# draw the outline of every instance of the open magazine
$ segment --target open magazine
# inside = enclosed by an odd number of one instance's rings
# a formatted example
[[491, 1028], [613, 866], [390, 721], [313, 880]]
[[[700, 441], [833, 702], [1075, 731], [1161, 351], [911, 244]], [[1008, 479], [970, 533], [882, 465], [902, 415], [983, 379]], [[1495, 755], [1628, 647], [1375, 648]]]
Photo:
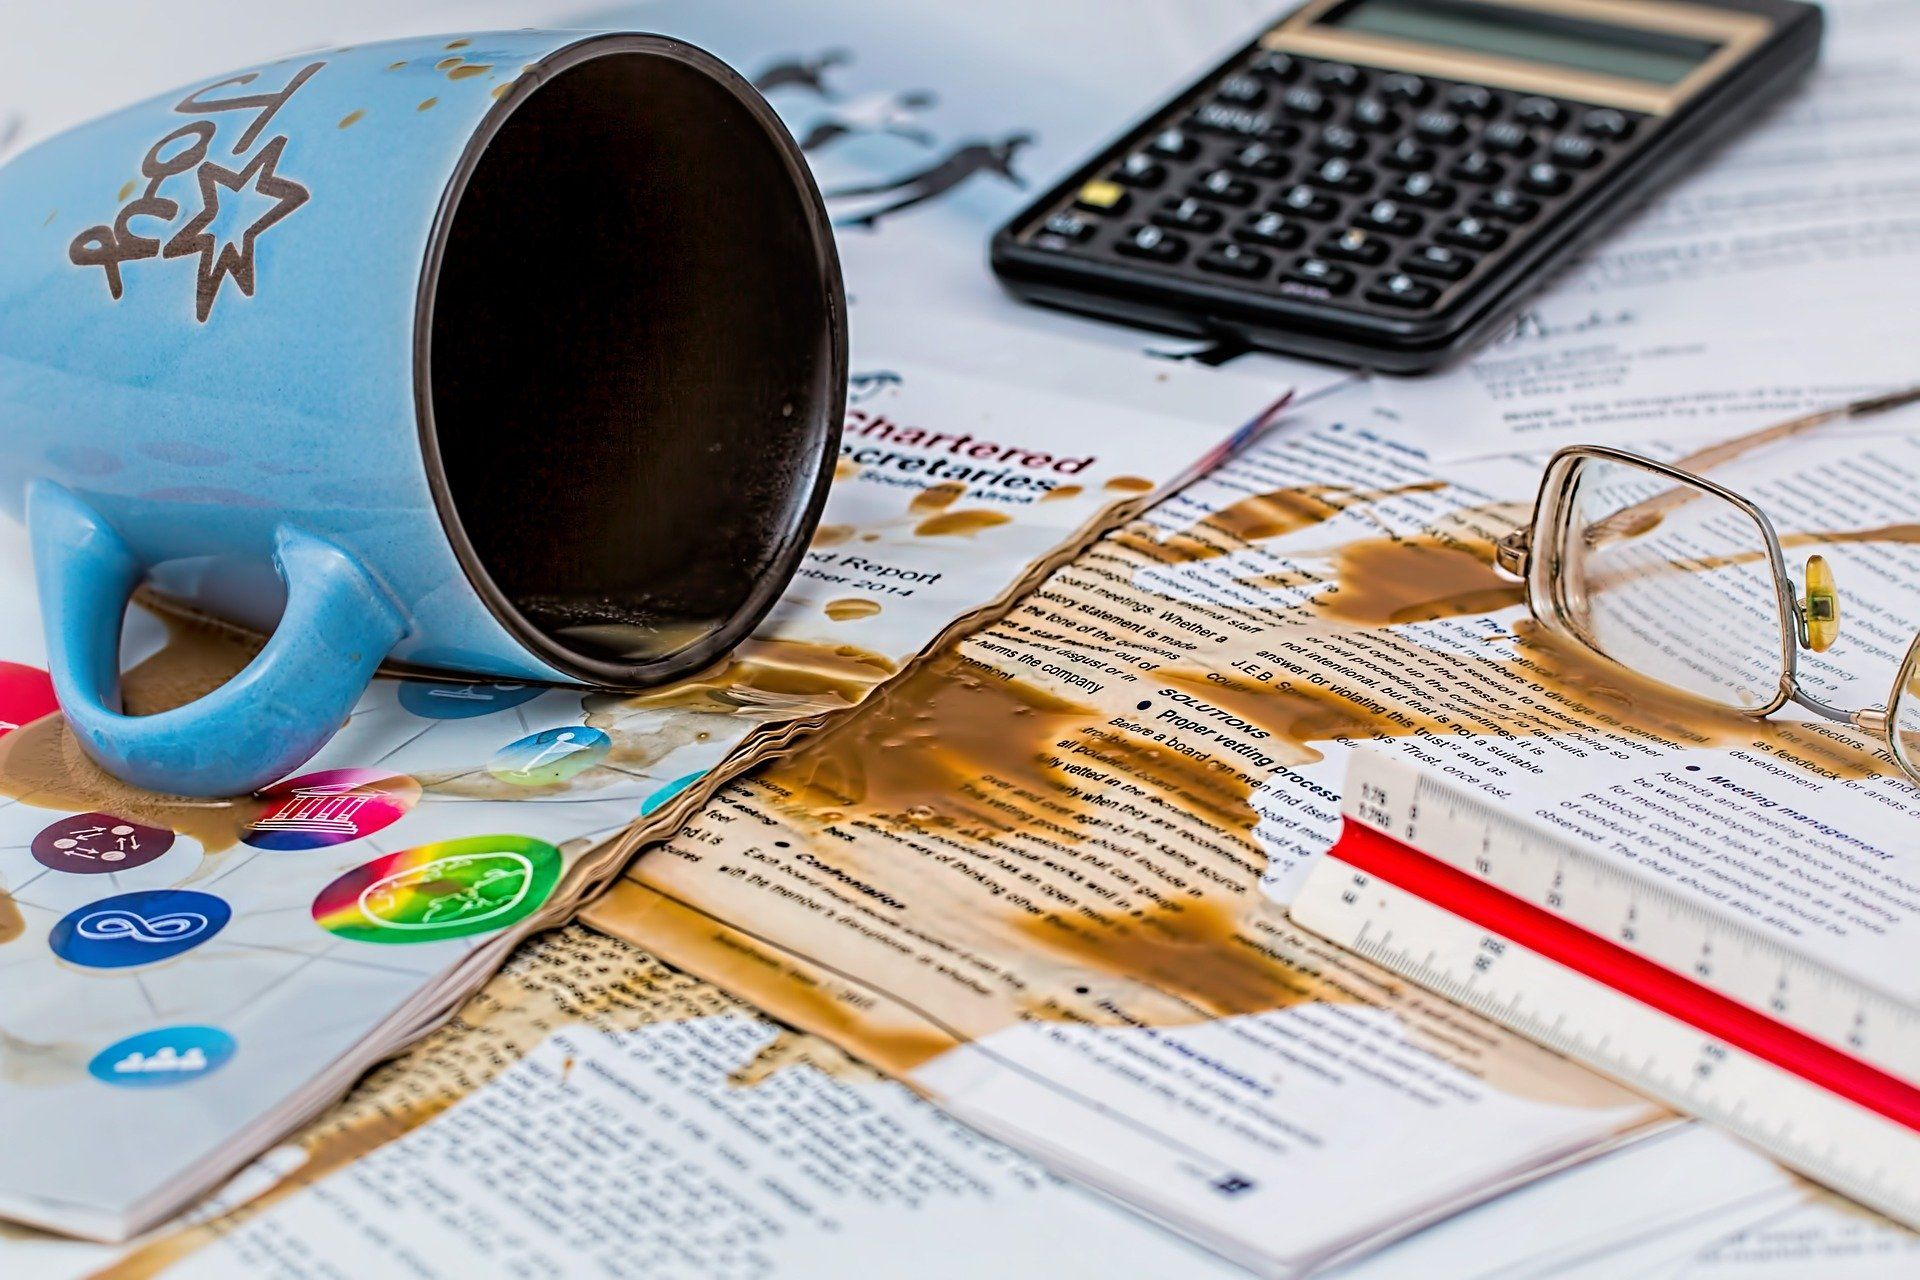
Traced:
[[[444, 1017], [530, 932], [563, 919], [613, 875], [630, 849], [670, 832], [723, 781], [886, 684], [941, 637], [1012, 599], [1106, 524], [1128, 516], [1270, 419], [1270, 387], [1098, 352], [1082, 373], [1137, 408], [954, 377], [906, 361], [876, 361], [859, 370], [839, 472], [818, 538], [791, 590], [754, 638], [721, 666], [677, 685], [634, 697], [522, 685], [379, 680], [332, 743], [296, 777], [230, 802], [191, 801], [136, 792], [105, 775], [81, 753], [51, 701], [20, 551], [12, 553], [0, 697], [0, 1108], [9, 1118], [0, 1153], [0, 1215], [93, 1237], [120, 1238], [174, 1212], [339, 1093], [363, 1070]], [[144, 626], [125, 686], [134, 713], [184, 700], [222, 680], [250, 657], [250, 639], [166, 614]], [[966, 443], [990, 443], [1017, 463], [988, 465], [968, 456]], [[1188, 416], [1151, 410], [1177, 392]]]
[[[1364, 395], [1328, 399], [1298, 423], [1089, 549], [1000, 622], [940, 652], [796, 753], [729, 787], [676, 837], [643, 859], [585, 917], [906, 1079], [945, 1108], [1262, 1272], [1293, 1275], [1360, 1253], [1565, 1162], [1595, 1155], [1666, 1122], [1635, 1096], [1295, 929], [1284, 905], [1336, 832], [1345, 760], [1357, 743], [1396, 753], [1532, 807], [1601, 794], [1622, 781], [1700, 762], [1762, 795], [1791, 785], [1804, 811], [1871, 841], [1911, 820], [1912, 790], [1870, 743], [1826, 725], [1636, 712], [1609, 671], [1539, 634], [1527, 620], [1518, 584], [1493, 568], [1493, 541], [1525, 518], [1540, 462], [1513, 460], [1435, 474], [1420, 455], [1369, 429]], [[1855, 676], [1886, 682], [1920, 612], [1920, 556], [1899, 513], [1920, 506], [1920, 442], [1893, 437], [1820, 441], [1820, 486], [1808, 485], [1805, 441], [1748, 456], [1726, 474], [1775, 513], [1790, 541], [1822, 533], [1842, 580], [1859, 584], [1861, 630], [1811, 673], [1823, 695], [1851, 706]]]

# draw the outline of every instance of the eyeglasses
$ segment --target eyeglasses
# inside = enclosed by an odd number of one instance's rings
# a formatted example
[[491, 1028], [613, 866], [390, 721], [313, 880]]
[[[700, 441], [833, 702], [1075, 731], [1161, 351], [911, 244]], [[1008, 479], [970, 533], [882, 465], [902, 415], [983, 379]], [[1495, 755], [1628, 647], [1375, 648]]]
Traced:
[[1761, 720], [1792, 702], [1828, 720], [1849, 724], [1884, 740], [1902, 771], [1920, 785], [1920, 634], [1911, 643], [1885, 706], [1850, 711], [1830, 705], [1801, 686], [1798, 669], [1801, 651], [1826, 652], [1839, 636], [1841, 599], [1826, 558], [1814, 553], [1804, 562], [1804, 591], [1794, 588], [1782, 540], [1768, 516], [1752, 500], [1692, 473], [1764, 446], [1836, 421], [1862, 418], [1920, 401], [1920, 387], [1804, 416], [1696, 453], [1672, 466], [1610, 447], [1576, 446], [1555, 453], [1546, 470], [1531, 523], [1498, 541], [1497, 563], [1526, 582], [1528, 606], [1542, 628], [1648, 680], [1721, 708]]

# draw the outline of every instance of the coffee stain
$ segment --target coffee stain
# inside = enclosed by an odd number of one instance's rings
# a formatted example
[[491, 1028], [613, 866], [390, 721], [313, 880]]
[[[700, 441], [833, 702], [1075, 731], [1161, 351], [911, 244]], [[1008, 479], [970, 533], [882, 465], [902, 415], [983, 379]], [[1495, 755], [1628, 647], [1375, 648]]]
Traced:
[[449, 69], [446, 73], [449, 80], [458, 80], [480, 76], [488, 73], [494, 69], [490, 64], [477, 64], [465, 63]]
[[855, 1060], [842, 1049], [819, 1036], [782, 1027], [753, 1057], [729, 1073], [726, 1084], [733, 1089], [751, 1089], [767, 1082], [781, 1071], [789, 1069], [811, 1069], [847, 1084], [875, 1084], [882, 1078], [875, 1070]]
[[1364, 491], [1342, 486], [1300, 486], [1283, 488], [1252, 495], [1206, 516], [1186, 529], [1156, 539], [1146, 527], [1129, 528], [1114, 540], [1162, 565], [1186, 564], [1225, 557], [1258, 542], [1278, 538], [1323, 524], [1349, 509], [1370, 505], [1391, 497], [1443, 489], [1443, 481], [1427, 481]]
[[516, 81], [504, 81], [489, 91], [489, 97], [497, 101], [505, 97], [512, 89]]
[[0, 887], [0, 946], [14, 941], [21, 937], [25, 929], [24, 919], [11, 893]]
[[834, 481], [850, 480], [860, 474], [861, 467], [848, 459], [843, 458], [837, 461], [833, 474]]
[[367, 113], [364, 109], [357, 109], [350, 112], [339, 121], [337, 127], [343, 130], [350, 127], [365, 117]]
[[[63, 717], [53, 713], [0, 738], [0, 793], [40, 808], [71, 813], [95, 811], [109, 813], [137, 823], [170, 829], [195, 840], [211, 855], [235, 846], [268, 806], [253, 796], [219, 800], [168, 796], [137, 789], [107, 773], [84, 752]], [[164, 614], [167, 639], [162, 648], [126, 673], [122, 682], [122, 703], [128, 715], [145, 716], [184, 705], [220, 687], [252, 659], [258, 644], [229, 631]]]
[[1078, 496], [1084, 492], [1083, 486], [1075, 484], [1057, 486], [1047, 491], [1039, 500], [1045, 502], [1067, 500]]
[[[1191, 1006], [1206, 1015], [1192, 1020], [1278, 1011], [1306, 1003], [1349, 1002], [1360, 996], [1328, 980], [1326, 975], [1289, 962], [1257, 944], [1237, 916], [1218, 901], [1201, 900], [1157, 906], [1134, 920], [1123, 916], [1094, 919], [1050, 915], [1020, 924], [1020, 936], [1050, 955], [1068, 960], [1084, 971], [1143, 986]], [[1276, 906], [1259, 899], [1245, 905], [1249, 915], [1266, 916], [1278, 928], [1285, 914]]]
[[1129, 494], [1143, 494], [1151, 492], [1155, 487], [1154, 482], [1142, 477], [1129, 475], [1114, 477], [1104, 483], [1103, 489], [1109, 492]]
[[851, 539], [856, 531], [855, 526], [842, 524], [824, 525], [818, 526], [811, 545], [817, 548], [826, 548], [843, 544]]
[[422, 112], [432, 109], [438, 102], [438, 97], [429, 97], [419, 103], [416, 110]]
[[1010, 523], [1013, 517], [1002, 511], [983, 509], [970, 509], [955, 511], [948, 511], [922, 521], [912, 530], [916, 537], [962, 536], [968, 537], [987, 529]]
[[896, 670], [894, 662], [888, 657], [852, 646], [793, 641], [750, 639], [705, 672], [654, 690], [624, 696], [621, 700], [629, 708], [679, 707], [739, 714], [823, 711], [854, 705]]
[[128, 199], [136, 189], [138, 185], [137, 180], [129, 180], [121, 186], [116, 194], [116, 200], [122, 202]]
[[81, 1044], [69, 1042], [33, 1042], [0, 1029], [0, 1082], [23, 1088], [43, 1088], [69, 1084], [86, 1076], [86, 1067], [93, 1053]]
[[454, 50], [469, 47], [471, 44], [471, 40], [467, 38], [461, 38], [450, 41], [443, 47], [448, 50]]
[[402, 69], [409, 64], [404, 60], [390, 63], [386, 69], [389, 71], [394, 71]]
[[454, 56], [443, 59], [435, 64], [437, 70], [449, 71], [463, 64], [465, 60], [462, 56]]
[[949, 481], [933, 485], [921, 491], [912, 498], [907, 509], [910, 514], [924, 514], [943, 511], [964, 495], [966, 487], [963, 483]]
[[848, 597], [828, 602], [823, 608], [823, 612], [833, 621], [851, 621], [875, 616], [882, 612], [882, 605], [877, 601], [862, 597]]
[[1491, 613], [1526, 604], [1526, 585], [1496, 568], [1491, 544], [1472, 545], [1449, 537], [1426, 535], [1399, 539], [1369, 539], [1347, 545], [1336, 552], [1333, 585], [1313, 595], [1313, 608], [1328, 619], [1363, 627], [1380, 627]]

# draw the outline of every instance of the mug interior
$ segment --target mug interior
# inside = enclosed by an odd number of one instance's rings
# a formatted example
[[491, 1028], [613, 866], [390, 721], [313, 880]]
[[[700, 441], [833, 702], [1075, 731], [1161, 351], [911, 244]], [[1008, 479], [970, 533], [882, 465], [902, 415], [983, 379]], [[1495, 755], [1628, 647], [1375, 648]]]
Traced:
[[442, 210], [436, 256], [423, 283], [422, 437], [443, 520], [472, 583], [516, 639], [567, 675], [596, 685], [639, 686], [671, 679], [708, 664], [748, 634], [781, 592], [804, 552], [828, 488], [844, 403], [845, 342], [839, 270], [819, 198], [797, 149], [757, 93], [711, 56], [661, 36], [612, 36], [574, 45], [523, 76], [473, 144]]

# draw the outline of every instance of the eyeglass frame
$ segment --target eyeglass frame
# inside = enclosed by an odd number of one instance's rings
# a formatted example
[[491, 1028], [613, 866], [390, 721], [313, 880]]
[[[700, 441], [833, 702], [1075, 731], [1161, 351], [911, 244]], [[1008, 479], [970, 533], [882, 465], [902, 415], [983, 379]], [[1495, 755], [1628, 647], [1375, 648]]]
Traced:
[[[1781, 540], [1769, 516], [1751, 499], [1692, 472], [1625, 450], [1603, 446], [1579, 445], [1562, 448], [1550, 458], [1535, 500], [1533, 519], [1495, 542], [1495, 565], [1524, 582], [1528, 610], [1543, 626], [1626, 671], [1636, 669], [1610, 656], [1572, 627], [1564, 615], [1565, 607], [1554, 588], [1562, 566], [1534, 553], [1536, 546], [1552, 546], [1581, 465], [1598, 460], [1635, 467], [1732, 504], [1752, 520], [1763, 536], [1772, 570], [1780, 617], [1782, 668], [1775, 699], [1762, 708], [1745, 708], [1704, 700], [1756, 721], [1767, 719], [1790, 702], [1830, 721], [1847, 724], [1883, 741], [1897, 767], [1913, 782], [1920, 785], [1920, 767], [1909, 763], [1893, 737], [1894, 711], [1920, 667], [1920, 632], [1914, 636], [1884, 706], [1848, 711], [1808, 693], [1798, 679], [1798, 654], [1802, 648], [1812, 650], [1807, 611], [1794, 585]], [[1647, 676], [1688, 696], [1700, 697], [1681, 686]]]

